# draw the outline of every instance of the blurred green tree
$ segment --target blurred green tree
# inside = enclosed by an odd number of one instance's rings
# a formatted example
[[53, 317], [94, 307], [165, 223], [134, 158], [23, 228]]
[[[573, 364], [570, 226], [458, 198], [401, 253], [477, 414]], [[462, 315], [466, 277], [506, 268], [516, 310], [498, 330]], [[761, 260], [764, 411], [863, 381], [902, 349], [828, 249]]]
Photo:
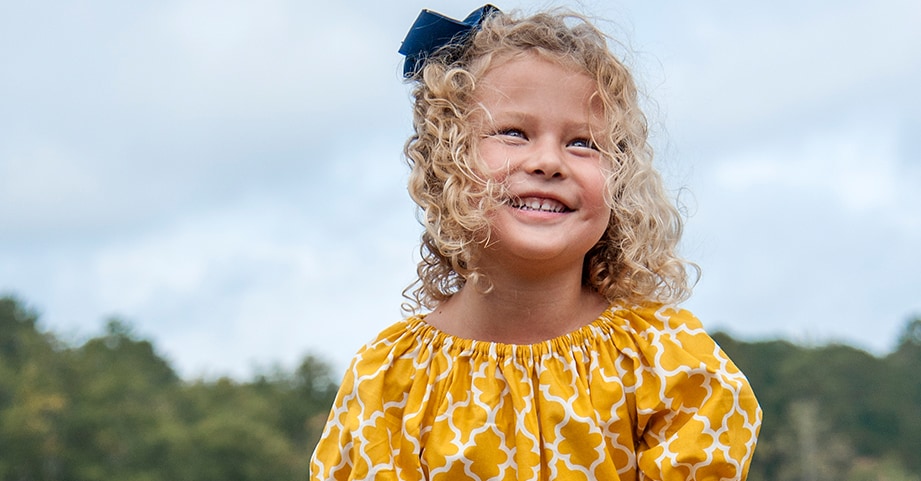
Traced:
[[59, 358], [60, 343], [52, 336], [40, 333], [37, 327], [37, 314], [12, 297], [1, 297], [0, 302], [0, 454], [0, 480], [58, 479], [61, 455], [65, 442], [61, 436], [61, 426], [69, 401], [62, 384], [64, 367]]

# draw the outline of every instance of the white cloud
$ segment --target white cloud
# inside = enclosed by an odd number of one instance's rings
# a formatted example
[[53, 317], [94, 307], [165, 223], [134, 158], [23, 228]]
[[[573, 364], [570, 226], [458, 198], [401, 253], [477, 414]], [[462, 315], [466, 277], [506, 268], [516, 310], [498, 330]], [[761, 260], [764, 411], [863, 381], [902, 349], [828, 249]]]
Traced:
[[875, 126], [869, 131], [864, 124], [845, 129], [827, 132], [816, 132], [796, 142], [788, 139], [768, 145], [761, 149], [728, 156], [718, 161], [714, 167], [716, 184], [737, 193], [759, 188], [767, 190], [772, 188], [791, 189], [806, 198], [824, 196], [832, 198], [843, 207], [857, 214], [863, 214], [872, 211], [901, 210], [905, 208], [903, 195], [912, 192], [912, 176], [907, 166], [901, 164], [896, 147], [898, 139], [893, 136], [894, 129]]
[[690, 222], [685, 244], [693, 258], [703, 264], [704, 276], [689, 305], [713, 324], [748, 337], [779, 336], [812, 342], [845, 341], [881, 354], [887, 352], [908, 316], [919, 311], [916, 292], [921, 282], [916, 266], [921, 265], [921, 254], [916, 247], [921, 241], [921, 196], [913, 186], [921, 184], [921, 168], [903, 158], [897, 129], [880, 123], [871, 126], [861, 123], [826, 126], [777, 140], [761, 148], [756, 145], [721, 157], [702, 170], [696, 191], [700, 208]]
[[[110, 245], [98, 251], [88, 262], [88, 275], [81, 284], [68, 286], [92, 297], [93, 307], [124, 316], [138, 324], [141, 332], [154, 334], [167, 355], [178, 360], [178, 367], [187, 375], [228, 373], [244, 376], [259, 359], [274, 359], [291, 364], [310, 348], [316, 349], [303, 334], [324, 328], [310, 314], [312, 307], [325, 301], [329, 292], [323, 286], [335, 280], [337, 258], [310, 224], [298, 223], [303, 214], [280, 205], [244, 205], [188, 218], [137, 238]], [[222, 359], [220, 368], [214, 367], [216, 359]], [[54, 312], [53, 317], [63, 316], [63, 312]]]
[[898, 81], [906, 75], [917, 75], [921, 60], [921, 31], [915, 27], [921, 15], [917, 2], [889, 1], [885, 2], [844, 2], [833, 6], [796, 2], [766, 4], [754, 6], [702, 9], [696, 4], [670, 10], [664, 20], [672, 31], [662, 49], [666, 84], [661, 93], [667, 96], [667, 109], [688, 134], [716, 143], [725, 142], [725, 134], [775, 134], [791, 124], [828, 120], [821, 112], [836, 116], [836, 108], [864, 110], [899, 89], [908, 98], [911, 87]]
[[322, 115], [347, 115], [359, 105], [372, 99], [384, 85], [383, 80], [393, 80], [395, 54], [381, 55], [379, 44], [382, 26], [370, 15], [342, 15], [330, 5], [281, 0], [255, 3], [238, 1], [222, 2], [195, 0], [166, 3], [140, 21], [137, 32], [126, 33], [124, 40], [133, 55], [123, 58], [118, 76], [119, 91], [125, 102], [154, 114], [193, 124], [235, 121], [302, 122], [312, 127], [324, 124], [315, 121]]
[[95, 200], [99, 189], [99, 182], [93, 170], [85, 168], [86, 163], [83, 159], [71, 157], [70, 153], [46, 143], [39, 142], [33, 145], [20, 143], [15, 151], [10, 145], [8, 150], [0, 151], [3, 160], [0, 164], [0, 219], [4, 219], [4, 227], [0, 227], [0, 232], [28, 228], [35, 218], [49, 216], [52, 222], [65, 223]]
[[287, 238], [281, 233], [289, 221], [283, 218], [286, 210], [275, 206], [264, 206], [254, 209], [234, 210], [184, 220], [136, 240], [110, 245], [93, 259], [93, 273], [100, 304], [121, 312], [138, 312], [148, 309], [163, 297], [193, 297], [199, 292], [231, 288], [221, 283], [242, 282], [255, 286], [281, 278], [289, 282], [300, 278], [306, 281], [316, 280], [318, 265], [313, 249], [308, 242], [315, 239]]

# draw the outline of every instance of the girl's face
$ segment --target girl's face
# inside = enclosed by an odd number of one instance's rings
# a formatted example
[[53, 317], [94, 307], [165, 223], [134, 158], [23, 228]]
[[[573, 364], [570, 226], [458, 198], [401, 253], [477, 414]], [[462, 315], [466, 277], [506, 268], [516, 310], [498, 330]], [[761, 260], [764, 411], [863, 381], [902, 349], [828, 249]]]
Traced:
[[481, 111], [476, 120], [479, 135], [478, 152], [491, 176], [506, 185], [508, 197], [491, 218], [492, 236], [482, 255], [484, 261], [514, 262], [525, 268], [581, 267], [585, 255], [599, 240], [608, 226], [611, 212], [605, 201], [605, 161], [592, 142], [592, 132], [603, 132], [603, 116], [601, 103], [594, 95], [596, 91], [593, 79], [585, 73], [533, 54], [512, 58], [490, 69], [482, 76], [475, 92], [475, 98]]

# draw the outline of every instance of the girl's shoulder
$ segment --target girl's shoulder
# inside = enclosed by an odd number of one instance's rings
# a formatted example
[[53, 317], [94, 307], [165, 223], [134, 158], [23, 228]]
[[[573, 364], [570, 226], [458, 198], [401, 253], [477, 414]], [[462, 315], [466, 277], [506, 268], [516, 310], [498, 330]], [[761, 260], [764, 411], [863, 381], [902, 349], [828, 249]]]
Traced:
[[689, 311], [674, 305], [655, 303], [649, 303], [626, 305], [612, 305], [604, 315], [615, 330], [624, 330], [635, 342], [640, 341], [644, 343], [662, 341], [666, 341], [682, 344], [688, 343], [693, 344], [697, 341], [713, 342], [699, 319]]
[[615, 326], [610, 331], [621, 337], [614, 343], [619, 345], [621, 350], [629, 349], [640, 362], [668, 370], [680, 365], [732, 372], [738, 372], [737, 368], [705, 329], [701, 321], [688, 310], [672, 305], [651, 303], [628, 306], [613, 306], [607, 313], [610, 324]]

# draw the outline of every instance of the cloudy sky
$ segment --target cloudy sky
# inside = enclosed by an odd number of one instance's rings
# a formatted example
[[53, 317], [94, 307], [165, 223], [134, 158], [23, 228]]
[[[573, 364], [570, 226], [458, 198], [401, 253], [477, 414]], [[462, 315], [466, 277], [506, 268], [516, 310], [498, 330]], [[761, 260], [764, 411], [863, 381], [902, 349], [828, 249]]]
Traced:
[[[291, 368], [308, 352], [321, 355], [341, 370], [358, 346], [400, 317], [401, 290], [413, 279], [419, 230], [406, 189], [401, 147], [409, 131], [408, 87], [400, 82], [399, 44], [421, 7], [461, 18], [481, 4], [470, 1], [171, 0], [152, 2], [41, 0], [26, 2], [0, 0], [0, 294], [13, 294], [40, 313], [43, 326], [75, 342], [100, 333], [107, 317], [125, 318], [185, 376], [247, 375], [275, 363]], [[689, 214], [683, 252], [702, 266], [704, 274], [688, 307], [709, 327], [749, 340], [781, 337], [804, 343], [845, 342], [881, 355], [889, 351], [909, 317], [921, 314], [921, 68], [921, 4], [913, 0], [774, 2], [743, 6], [730, 1], [533, 3], [495, 1], [502, 10], [567, 5], [604, 19], [603, 28], [617, 38], [642, 87], [662, 172]]]

